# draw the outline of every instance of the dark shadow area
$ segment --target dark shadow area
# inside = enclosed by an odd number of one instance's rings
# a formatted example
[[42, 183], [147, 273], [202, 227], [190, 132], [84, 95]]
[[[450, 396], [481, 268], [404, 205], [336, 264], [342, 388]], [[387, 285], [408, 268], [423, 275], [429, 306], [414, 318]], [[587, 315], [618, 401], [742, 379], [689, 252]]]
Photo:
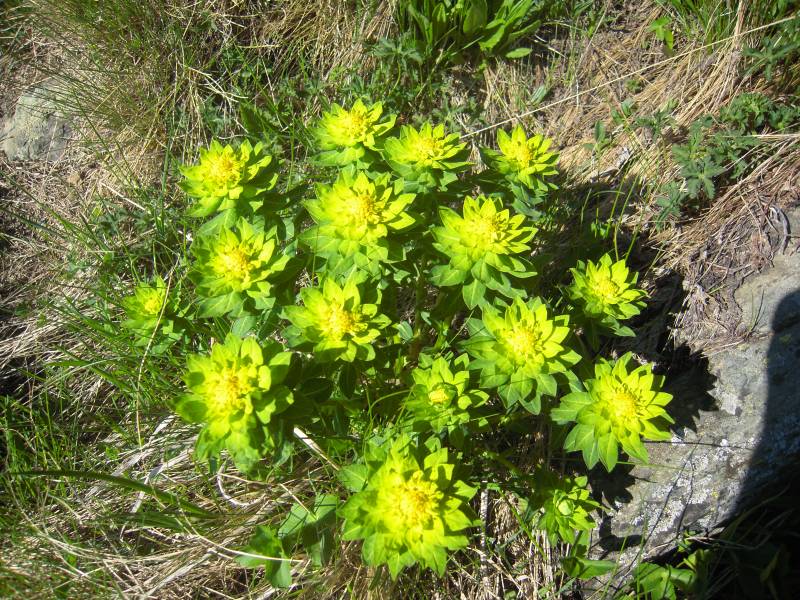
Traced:
[[[775, 468], [790, 457], [800, 457], [800, 289], [781, 299], [771, 322], [772, 333], [767, 354], [768, 401], [764, 410], [762, 431], [749, 465], [742, 492], [736, 503], [737, 512], [749, 507], [759, 496], [765, 483], [787, 473], [776, 473]], [[796, 473], [797, 462], [792, 470]]]
[[[735, 599], [752, 600], [770, 599], [787, 600], [797, 598], [800, 580], [800, 289], [782, 298], [772, 315], [766, 360], [766, 405], [760, 408], [761, 428], [730, 517], [713, 537], [701, 537], [685, 548], [672, 549], [652, 562], [674, 569], [685, 569], [692, 564], [694, 573], [690, 586], [678, 597], [721, 600]], [[732, 481], [737, 480], [736, 473], [730, 473]]]

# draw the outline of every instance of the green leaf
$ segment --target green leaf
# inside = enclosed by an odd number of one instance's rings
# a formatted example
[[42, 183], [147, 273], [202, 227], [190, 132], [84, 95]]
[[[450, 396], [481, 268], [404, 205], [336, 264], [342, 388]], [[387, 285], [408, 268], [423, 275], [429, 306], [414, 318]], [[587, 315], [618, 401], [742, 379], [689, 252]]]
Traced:
[[343, 467], [338, 473], [338, 478], [347, 489], [353, 492], [358, 492], [364, 489], [369, 475], [369, 470], [366, 464], [354, 464]]
[[610, 434], [606, 434], [598, 440], [599, 458], [609, 472], [613, 470], [618, 460], [618, 446], [616, 438]]
[[517, 48], [505, 54], [505, 57], [509, 59], [515, 59], [524, 57], [528, 55], [532, 52], [532, 48]]
[[571, 576], [580, 579], [589, 579], [603, 575], [614, 571], [617, 567], [617, 562], [608, 560], [595, 560], [579, 557], [567, 557], [562, 560], [562, 564], [566, 572]]
[[486, 0], [472, 0], [469, 4], [468, 10], [462, 26], [462, 30], [465, 35], [470, 37], [486, 25], [488, 10]]
[[462, 296], [468, 308], [471, 310], [475, 308], [485, 296], [486, 292], [486, 286], [478, 280], [473, 280], [470, 284], [462, 288]]
[[149, 495], [163, 503], [176, 506], [196, 517], [216, 517], [215, 513], [210, 512], [173, 494], [158, 489], [152, 486], [136, 480], [96, 472], [68, 470], [45, 470], [41, 471], [24, 471], [16, 474], [23, 476], [42, 476], [46, 477], [82, 479], [92, 481], [104, 481], [121, 488], [144, 493]]

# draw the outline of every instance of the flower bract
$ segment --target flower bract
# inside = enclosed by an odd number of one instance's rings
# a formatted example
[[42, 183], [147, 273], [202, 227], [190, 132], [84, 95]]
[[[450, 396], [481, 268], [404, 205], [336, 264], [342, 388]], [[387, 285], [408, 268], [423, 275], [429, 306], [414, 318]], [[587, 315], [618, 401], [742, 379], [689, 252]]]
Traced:
[[456, 172], [464, 169], [469, 163], [466, 159], [468, 151], [465, 143], [461, 143], [458, 134], [446, 134], [443, 125], [434, 126], [426, 122], [419, 130], [411, 126], [403, 126], [398, 137], [388, 138], [385, 142], [383, 152], [386, 161], [396, 173], [408, 181], [417, 182], [428, 187], [445, 186], [456, 179]]
[[218, 141], [213, 140], [207, 149], [201, 149], [198, 163], [194, 165], [184, 165], [179, 168], [185, 180], [180, 184], [188, 195], [196, 200], [188, 211], [189, 216], [200, 217], [209, 216], [215, 212], [231, 209], [238, 209], [240, 213], [250, 212], [249, 202], [256, 200], [260, 194], [273, 188], [277, 179], [272, 157], [265, 153], [263, 145], [259, 142], [254, 146], [245, 141], [235, 147], [231, 145], [222, 146]]
[[574, 279], [572, 284], [567, 290], [570, 299], [580, 307], [588, 319], [619, 335], [634, 335], [631, 330], [622, 326], [619, 322], [639, 314], [644, 305], [642, 299], [646, 295], [643, 290], [635, 288], [638, 274], [630, 271], [623, 260], [613, 262], [610, 254], [604, 254], [597, 263], [591, 261], [579, 262], [576, 268], [571, 269]]
[[391, 115], [381, 122], [383, 110], [381, 102], [366, 106], [361, 100], [357, 100], [349, 110], [334, 103], [329, 111], [324, 112], [319, 124], [313, 133], [323, 153], [319, 160], [324, 164], [341, 166], [355, 162], [365, 156], [365, 149], [376, 149], [377, 140], [394, 127], [395, 117]]
[[482, 319], [471, 319], [468, 324], [471, 336], [464, 345], [467, 352], [476, 359], [470, 365], [470, 369], [481, 369], [481, 388], [498, 388], [498, 393], [508, 407], [518, 402], [536, 415], [540, 412], [542, 395], [555, 396], [557, 392], [557, 382], [553, 374], [566, 373], [580, 360], [580, 356], [566, 345], [565, 340], [570, 333], [567, 316], [550, 317], [547, 308], [539, 298], [530, 299], [527, 303], [518, 298], [502, 312], [489, 305], [482, 305]]
[[281, 384], [289, 368], [291, 354], [283, 351], [277, 342], [268, 342], [261, 345], [253, 338], [242, 339], [230, 333], [223, 342], [213, 346], [209, 355], [189, 355], [185, 380], [188, 392], [175, 408], [186, 420], [205, 424], [197, 444], [201, 454], [211, 455], [223, 448], [227, 449], [239, 468], [248, 471], [264, 456], [268, 440], [268, 432], [274, 417], [285, 410], [293, 401], [292, 392]]
[[204, 298], [200, 305], [200, 314], [205, 317], [218, 316], [228, 313], [238, 315], [249, 308], [245, 305], [252, 300], [253, 309], [269, 308], [274, 300], [270, 294], [272, 285], [269, 279], [282, 272], [291, 258], [287, 255], [277, 256], [274, 230], [265, 231], [252, 225], [243, 218], [238, 220], [235, 229], [223, 228], [216, 232], [211, 232], [198, 238], [192, 247], [195, 263], [192, 277], [197, 286], [198, 294]]
[[671, 437], [664, 424], [673, 422], [664, 408], [671, 400], [671, 395], [660, 391], [664, 379], [653, 374], [651, 368], [646, 365], [637, 366], [629, 352], [613, 363], [602, 359], [595, 365], [595, 377], [584, 382], [585, 390], [572, 392], [563, 398], [559, 406], [550, 413], [555, 421], [562, 424], [575, 422], [565, 441], [565, 449], [569, 451], [581, 451], [588, 467], [593, 467], [599, 460], [610, 472], [617, 463], [619, 447], [631, 456], [646, 463], [648, 455], [641, 439], [658, 440], [667, 440]]
[[317, 187], [317, 199], [306, 203], [306, 207], [317, 225], [304, 232], [301, 239], [318, 254], [333, 262], [338, 258], [352, 258], [358, 267], [365, 267], [372, 261], [387, 261], [390, 255], [399, 251], [391, 252], [387, 238], [393, 232], [403, 231], [416, 224], [416, 218], [406, 211], [415, 195], [402, 193], [402, 184], [398, 182], [392, 183], [388, 174], [370, 178], [365, 173], [344, 169], [332, 186], [321, 185]]
[[408, 437], [400, 435], [387, 451], [373, 448], [366, 456], [366, 465], [361, 465], [366, 484], [346, 502], [339, 512], [345, 520], [343, 540], [363, 539], [362, 556], [368, 565], [387, 565], [393, 578], [402, 570], [417, 563], [440, 574], [444, 573], [448, 552], [464, 548], [468, 542], [465, 530], [476, 525], [477, 521], [467, 503], [477, 490], [469, 486], [455, 476], [455, 465], [449, 461], [447, 448], [414, 448]]
[[522, 127], [516, 126], [510, 134], [498, 129], [497, 142], [500, 152], [486, 148], [482, 150], [483, 155], [490, 167], [514, 183], [518, 183], [529, 189], [545, 192], [554, 187], [545, 179], [558, 173], [554, 166], [558, 157], [556, 153], [548, 151], [553, 141], [537, 134], [528, 139]]
[[284, 307], [284, 315], [292, 324], [283, 331], [292, 346], [311, 345], [318, 360], [341, 360], [349, 362], [356, 360], [373, 360], [375, 353], [372, 344], [390, 323], [388, 317], [379, 314], [377, 303], [363, 303], [357, 276], [350, 276], [341, 287], [332, 277], [324, 278], [318, 287], [307, 287], [299, 291], [303, 306]]

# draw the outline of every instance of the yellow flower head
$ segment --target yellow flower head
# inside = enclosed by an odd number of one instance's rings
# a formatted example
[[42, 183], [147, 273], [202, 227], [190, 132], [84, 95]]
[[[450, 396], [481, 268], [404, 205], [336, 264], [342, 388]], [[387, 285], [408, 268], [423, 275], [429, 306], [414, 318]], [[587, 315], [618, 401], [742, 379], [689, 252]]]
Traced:
[[560, 406], [553, 410], [552, 416], [557, 423], [577, 422], [565, 440], [565, 449], [582, 451], [587, 464], [591, 468], [599, 459], [610, 471], [617, 464], [619, 447], [632, 456], [646, 462], [647, 454], [641, 439], [668, 440], [670, 435], [664, 424], [673, 422], [664, 408], [671, 400], [671, 395], [660, 391], [663, 379], [654, 375], [648, 365], [637, 366], [629, 352], [613, 363], [602, 359], [595, 366], [595, 377], [584, 382], [585, 391], [572, 392], [563, 398]]
[[384, 157], [395, 172], [410, 181], [425, 181], [429, 183], [443, 179], [432, 172], [448, 172], [447, 183], [455, 178], [454, 172], [464, 169], [469, 163], [465, 159], [468, 151], [465, 143], [461, 142], [458, 134], [446, 134], [443, 125], [433, 126], [429, 123], [426, 123], [418, 130], [410, 126], [402, 126], [399, 137], [387, 138], [384, 147]]
[[367, 107], [361, 100], [357, 100], [349, 111], [337, 104], [332, 105], [330, 112], [324, 112], [319, 125], [314, 132], [320, 147], [324, 150], [330, 150], [360, 146], [374, 149], [376, 138], [387, 132], [394, 125], [394, 116], [389, 116], [386, 121], [380, 122], [382, 107], [380, 102]]
[[247, 202], [263, 191], [274, 187], [276, 175], [270, 167], [273, 158], [265, 153], [263, 145], [259, 143], [254, 146], [245, 140], [237, 146], [228, 145], [224, 146], [214, 139], [207, 149], [201, 149], [198, 163], [194, 165], [183, 165], [179, 168], [184, 178], [181, 185], [188, 195], [197, 201], [188, 211], [190, 216], [201, 217], [208, 216], [214, 212], [234, 208], [242, 208], [242, 204]]
[[525, 302], [518, 297], [502, 312], [488, 304], [483, 304], [481, 320], [473, 319], [468, 324], [471, 336], [464, 345], [468, 353], [481, 363], [481, 387], [498, 387], [498, 393], [509, 407], [518, 402], [535, 414], [539, 413], [541, 395], [556, 396], [557, 383], [552, 375], [556, 373], [567, 373], [581, 357], [567, 346], [566, 340], [570, 332], [568, 316], [550, 316], [546, 306], [539, 297]]
[[361, 295], [356, 278], [352, 276], [341, 286], [332, 278], [326, 278], [322, 280], [319, 287], [306, 287], [299, 293], [304, 305], [284, 308], [285, 317], [293, 324], [283, 331], [292, 347], [311, 342], [319, 360], [338, 360], [352, 361], [358, 358], [369, 359], [374, 356], [373, 341], [380, 335], [380, 331], [390, 323], [389, 318], [377, 314], [378, 308], [376, 304], [362, 303]]
[[[292, 356], [274, 341], [260, 344], [252, 337], [243, 339], [230, 333], [224, 340], [213, 345], [209, 355], [189, 355], [184, 378], [189, 392], [177, 403], [176, 410], [185, 420], [204, 424], [198, 440], [198, 453], [218, 452], [220, 448], [226, 448], [240, 469], [249, 470], [265, 455], [262, 446], [265, 428], [271, 427], [275, 415], [284, 411], [293, 401], [292, 393], [281, 384]], [[250, 437], [255, 430], [256, 436]]]
[[365, 562], [372, 565], [387, 564], [393, 578], [404, 568], [417, 563], [442, 573], [447, 559], [447, 551], [464, 547], [468, 541], [463, 531], [477, 523], [466, 503], [477, 491], [454, 478], [454, 465], [448, 463], [447, 450], [441, 449], [417, 459], [407, 436], [400, 436], [388, 451], [382, 448], [371, 450], [374, 460], [368, 459], [366, 487], [350, 498], [340, 511], [346, 520], [343, 539], [364, 539], [363, 554]]
[[643, 291], [634, 287], [637, 279], [637, 273], [631, 273], [623, 260], [613, 262], [610, 255], [606, 254], [596, 263], [591, 261], [579, 262], [576, 268], [571, 269], [574, 279], [573, 283], [568, 289], [569, 297], [578, 304], [589, 318], [601, 320], [606, 319], [611, 326], [618, 320], [628, 319], [638, 314], [643, 306], [641, 299], [646, 295]]
[[548, 151], [552, 141], [539, 135], [527, 138], [523, 129], [519, 125], [512, 130], [511, 135], [502, 130], [498, 130], [497, 137], [497, 142], [500, 152], [485, 148], [481, 152], [490, 167], [514, 182], [519, 183], [530, 189], [546, 191], [554, 186], [545, 181], [548, 177], [558, 174], [554, 166], [558, 157], [556, 153]]
[[526, 243], [532, 238], [535, 232], [534, 228], [523, 225], [525, 219], [523, 215], [512, 215], [508, 209], [504, 209], [499, 199], [480, 196], [476, 198], [466, 197], [463, 206], [463, 217], [446, 207], [440, 207], [440, 216], [444, 226], [434, 228], [435, 247], [450, 257], [465, 256], [471, 263], [494, 256], [519, 254], [531, 249]]
[[200, 305], [200, 311], [203, 316], [220, 316], [226, 313], [235, 313], [255, 301], [261, 309], [273, 300], [270, 295], [272, 286], [271, 279], [282, 272], [290, 259], [289, 255], [277, 255], [274, 230], [266, 231], [255, 227], [244, 219], [239, 219], [234, 230], [224, 227], [217, 232], [210, 232], [199, 237], [191, 246], [195, 261], [190, 277], [196, 284], [198, 293], [203, 299]]
[[[388, 175], [369, 178], [366, 173], [344, 169], [332, 186], [321, 185], [317, 187], [317, 199], [305, 204], [319, 228], [304, 235], [304, 239], [313, 245], [314, 237], [320, 235], [358, 243], [355, 247], [364, 247], [372, 245], [378, 240], [386, 237], [391, 230], [401, 230], [407, 228], [416, 222], [405, 210], [414, 198], [414, 194], [400, 194], [397, 185], [391, 183]], [[342, 251], [347, 250], [341, 243], [337, 250]]]

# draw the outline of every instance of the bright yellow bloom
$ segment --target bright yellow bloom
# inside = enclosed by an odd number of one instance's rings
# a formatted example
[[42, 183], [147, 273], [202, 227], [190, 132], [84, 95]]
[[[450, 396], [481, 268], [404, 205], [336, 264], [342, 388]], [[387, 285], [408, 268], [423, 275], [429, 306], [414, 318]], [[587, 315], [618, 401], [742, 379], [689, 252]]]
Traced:
[[562, 399], [561, 405], [552, 411], [552, 416], [557, 423], [577, 422], [565, 440], [565, 449], [583, 452], [584, 459], [591, 469], [599, 459], [610, 472], [618, 461], [618, 446], [632, 456], [646, 462], [647, 453], [641, 439], [666, 440], [671, 436], [663, 424], [673, 422], [664, 409], [671, 399], [671, 395], [660, 391], [664, 378], [655, 376], [648, 365], [637, 366], [629, 352], [613, 363], [602, 359], [595, 365], [595, 377], [584, 382], [586, 391], [570, 393]]

